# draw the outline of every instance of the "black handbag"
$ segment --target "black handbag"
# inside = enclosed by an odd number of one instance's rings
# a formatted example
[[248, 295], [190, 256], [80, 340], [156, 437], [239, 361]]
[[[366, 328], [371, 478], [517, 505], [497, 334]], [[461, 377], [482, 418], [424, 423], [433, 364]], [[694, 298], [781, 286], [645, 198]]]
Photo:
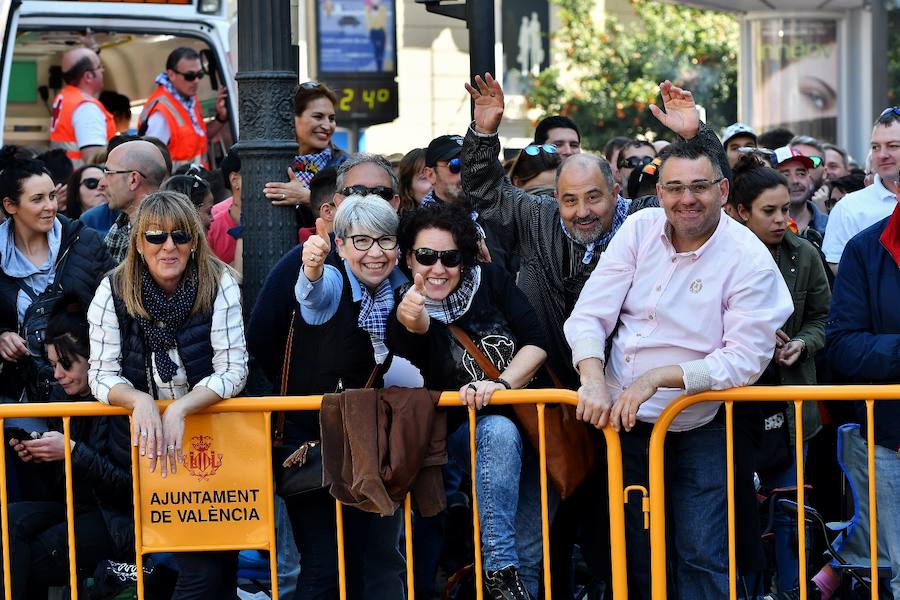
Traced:
[[[275, 479], [275, 492], [285, 499], [323, 488], [323, 475], [321, 445], [321, 440], [312, 440], [304, 442], [297, 447], [283, 446], [283, 438], [285, 423], [285, 411], [278, 411], [276, 415], [276, 421], [273, 433], [273, 472]], [[285, 351], [280, 390], [280, 396], [287, 396], [288, 374], [291, 358], [296, 310], [291, 318]], [[376, 364], [366, 384], [366, 388], [371, 388], [374, 384], [381, 366]]]

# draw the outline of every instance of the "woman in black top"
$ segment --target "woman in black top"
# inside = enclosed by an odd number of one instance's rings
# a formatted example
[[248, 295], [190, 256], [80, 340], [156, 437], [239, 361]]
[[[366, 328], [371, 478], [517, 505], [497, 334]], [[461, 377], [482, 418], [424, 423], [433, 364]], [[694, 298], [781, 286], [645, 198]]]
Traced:
[[[477, 458], [474, 473], [477, 488], [487, 588], [504, 598], [526, 599], [537, 596], [541, 547], [538, 465], [535, 454], [521, 435], [509, 410], [483, 410], [496, 390], [526, 387], [546, 358], [543, 335], [533, 308], [506, 271], [491, 264], [476, 264], [478, 235], [471, 219], [463, 209], [444, 203], [425, 205], [403, 217], [400, 230], [400, 243], [407, 265], [414, 278], [389, 325], [388, 344], [393, 351], [408, 358], [422, 372], [427, 388], [444, 390], [459, 389], [462, 403], [480, 411], [476, 432]], [[473, 358], [455, 339], [448, 326], [452, 324], [462, 329], [501, 374], [495, 381], [488, 378]], [[462, 423], [449, 438], [450, 452], [460, 464], [469, 465], [468, 423]]]

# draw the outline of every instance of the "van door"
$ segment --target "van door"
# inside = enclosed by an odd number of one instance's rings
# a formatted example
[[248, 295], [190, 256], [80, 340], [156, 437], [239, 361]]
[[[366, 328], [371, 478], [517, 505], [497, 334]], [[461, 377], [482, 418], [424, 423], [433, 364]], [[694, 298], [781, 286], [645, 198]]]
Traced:
[[0, 42], [0, 142], [2, 142], [5, 123], [6, 106], [7, 102], [9, 79], [18, 18], [18, 10], [21, 5], [21, 0], [13, 0], [9, 2], [0, 2], [0, 29], [3, 33], [2, 42]]

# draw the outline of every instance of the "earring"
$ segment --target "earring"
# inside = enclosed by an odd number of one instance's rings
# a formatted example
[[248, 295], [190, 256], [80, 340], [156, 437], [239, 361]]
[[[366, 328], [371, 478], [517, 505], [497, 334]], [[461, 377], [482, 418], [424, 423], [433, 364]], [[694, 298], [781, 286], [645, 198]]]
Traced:
[[191, 259], [194, 259], [195, 255], [196, 247], [195, 247], [191, 249]]

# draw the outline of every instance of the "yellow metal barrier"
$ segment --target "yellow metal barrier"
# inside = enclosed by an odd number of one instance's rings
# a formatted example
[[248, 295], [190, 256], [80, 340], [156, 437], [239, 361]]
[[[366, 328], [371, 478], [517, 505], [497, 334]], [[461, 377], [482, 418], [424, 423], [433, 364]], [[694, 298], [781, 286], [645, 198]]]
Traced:
[[[895, 400], [900, 398], [900, 386], [850, 385], [845, 386], [805, 386], [745, 387], [681, 397], [668, 406], [658, 418], [651, 435], [649, 448], [650, 524], [652, 595], [653, 600], [667, 599], [666, 558], [666, 526], [664, 472], [664, 444], [668, 428], [677, 415], [689, 406], [703, 402], [724, 402], [726, 411], [727, 485], [728, 515], [729, 599], [737, 600], [735, 545], [733, 427], [733, 406], [735, 402], [791, 402], [795, 411], [795, 440], [803, 440], [801, 409], [804, 401], [844, 401], [865, 400], [868, 423], [874, 422], [874, 400]], [[874, 449], [874, 427], [867, 427], [871, 600], [878, 600], [877, 525]], [[802, 444], [796, 444], [795, 466], [797, 471], [798, 537], [798, 556], [806, 556], [804, 465]], [[807, 577], [805, 560], [799, 560], [800, 598], [807, 598]]]
[[[73, 591], [78, 589], [76, 566], [70, 435], [70, 417], [128, 415], [128, 411], [94, 402], [37, 404], [0, 404], [0, 426], [5, 418], [28, 417], [62, 417], [65, 437], [65, 465], [70, 587]], [[570, 390], [517, 390], [496, 392], [491, 399], [493, 405], [536, 404], [540, 437], [539, 453], [545, 599], [551, 599], [548, 490], [544, 408], [546, 403], [577, 405], [577, 394]], [[607, 450], [612, 580], [613, 598], [627, 599], [624, 516], [624, 500], [621, 448], [617, 434], [608, 427], [604, 431]], [[258, 397], [229, 399], [208, 407], [200, 414], [239, 413], [263, 413], [266, 418], [266, 439], [270, 439], [269, 426], [271, 413], [277, 411], [319, 410], [321, 402], [321, 396], [298, 397]], [[136, 449], [132, 448], [132, 461], [136, 555], [137, 559], [138, 597], [143, 598], [143, 573], [141, 557], [148, 552], [142, 541], [140, 489], [141, 463]], [[219, 545], [167, 548], [171, 551], [258, 549], [269, 550], [273, 598], [278, 598], [274, 513], [270, 504], [267, 543], [263, 545], [230, 544], [226, 547]], [[5, 597], [9, 600], [11, 596], [10, 578], [8, 504], [5, 460], [0, 460], [0, 498], [3, 572]], [[408, 597], [414, 599], [414, 584], [412, 550], [411, 505], [408, 495], [404, 503], [406, 541]], [[336, 501], [336, 517], [340, 598], [346, 599], [346, 577], [344, 561], [343, 524], [341, 505]], [[482, 599], [480, 532], [474, 480], [472, 492], [477, 598]], [[447, 392], [441, 395], [439, 406], [460, 408], [458, 392]], [[475, 410], [469, 410], [471, 464], [475, 464]], [[267, 444], [266, 467], [271, 466], [271, 447]], [[268, 477], [269, 503], [272, 497], [272, 478]], [[172, 401], [159, 401], [162, 411]], [[160, 551], [159, 547], [148, 551]]]

